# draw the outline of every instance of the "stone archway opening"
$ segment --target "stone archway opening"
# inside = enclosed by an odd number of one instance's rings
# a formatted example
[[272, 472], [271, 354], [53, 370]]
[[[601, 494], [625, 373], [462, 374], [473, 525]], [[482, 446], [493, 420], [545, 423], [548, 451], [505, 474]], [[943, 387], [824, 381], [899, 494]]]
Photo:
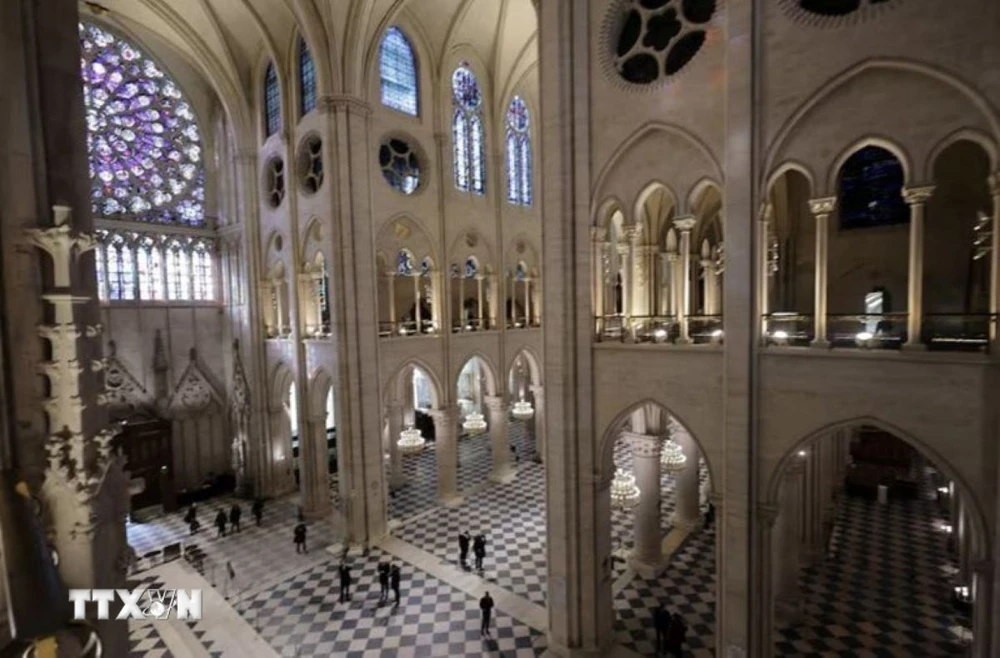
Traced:
[[974, 642], [975, 601], [985, 583], [975, 569], [976, 556], [982, 549], [981, 518], [965, 486], [948, 474], [952, 471], [909, 438], [876, 423], [858, 422], [832, 428], [802, 441], [783, 460], [770, 482], [765, 520], [769, 522], [764, 557], [769, 565], [762, 578], [773, 621], [771, 639], [774, 655], [872, 652], [879, 655], [966, 655]]
[[679, 615], [686, 628], [684, 647], [698, 656], [714, 656], [715, 614], [715, 516], [709, 465], [696, 438], [677, 417], [655, 402], [643, 402], [622, 413], [607, 431], [602, 447], [602, 470], [610, 487], [597, 494], [609, 498], [598, 506], [598, 524], [608, 528], [611, 550], [609, 565], [617, 642], [642, 655], [657, 655], [653, 612], [660, 603], [671, 616]]
[[509, 441], [512, 448], [512, 456], [518, 465], [523, 461], [542, 462], [544, 453], [544, 395], [537, 358], [527, 349], [522, 349], [514, 358], [508, 370], [507, 387], [510, 405]]

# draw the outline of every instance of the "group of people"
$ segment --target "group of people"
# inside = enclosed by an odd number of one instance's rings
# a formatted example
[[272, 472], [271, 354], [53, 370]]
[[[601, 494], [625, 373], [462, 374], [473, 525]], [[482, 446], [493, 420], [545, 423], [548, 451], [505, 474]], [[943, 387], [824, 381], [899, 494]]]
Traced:
[[[236, 533], [241, 532], [241, 525], [242, 509], [238, 502], [234, 502], [227, 513], [224, 508], [220, 508], [215, 518], [214, 522], [217, 529], [217, 537], [226, 537], [227, 528]], [[188, 524], [191, 535], [195, 534], [200, 530], [201, 526], [197, 516], [197, 506], [192, 502], [183, 520]], [[261, 527], [263, 512], [263, 500], [257, 498], [253, 503], [251, 509], [258, 527]]]
[[[398, 606], [400, 602], [400, 590], [401, 570], [399, 566], [388, 562], [380, 562], [377, 569], [377, 575], [380, 587], [380, 596], [379, 603], [388, 603], [390, 588], [394, 596], [394, 606]], [[340, 603], [346, 602], [351, 600], [350, 588], [352, 581], [350, 565], [345, 562], [338, 567], [340, 586]]]
[[473, 539], [467, 531], [462, 531], [458, 537], [460, 556], [460, 563], [463, 568], [468, 568], [468, 555], [471, 543], [472, 552], [474, 556], [476, 570], [483, 571], [483, 562], [486, 552], [486, 537], [482, 534], [478, 534]]
[[680, 614], [671, 614], [661, 602], [653, 612], [653, 623], [656, 635], [656, 655], [669, 655], [681, 658], [683, 654], [682, 648], [686, 638], [687, 627]]

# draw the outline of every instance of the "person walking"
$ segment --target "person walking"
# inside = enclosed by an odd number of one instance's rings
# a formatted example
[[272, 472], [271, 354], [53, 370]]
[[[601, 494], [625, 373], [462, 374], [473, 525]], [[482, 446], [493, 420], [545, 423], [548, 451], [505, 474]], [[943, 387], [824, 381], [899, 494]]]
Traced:
[[296, 553], [307, 553], [306, 539], [307, 531], [306, 524], [299, 522], [294, 528], [294, 542], [296, 546]]
[[653, 611], [653, 621], [656, 637], [655, 652], [657, 656], [668, 651], [668, 633], [671, 622], [671, 615], [661, 602]]
[[227, 516], [224, 509], [220, 509], [216, 516], [215, 520], [215, 524], [217, 528], [218, 532], [218, 537], [225, 537], [226, 533]]
[[340, 586], [340, 602], [350, 601], [350, 589], [351, 579], [349, 566], [345, 564], [341, 564], [339, 568]]
[[462, 531], [459, 536], [458, 539], [460, 551], [460, 563], [463, 568], [467, 568], [467, 560], [470, 543], [470, 534], [466, 531]]
[[683, 654], [683, 645], [685, 641], [687, 628], [680, 614], [678, 613], [673, 615], [667, 635], [667, 654], [682, 658]]
[[492, 610], [495, 604], [487, 591], [484, 595], [480, 600], [481, 620], [481, 635], [489, 637], [490, 635], [490, 623]]
[[389, 563], [381, 562], [378, 566], [378, 577], [380, 588], [380, 603], [388, 601], [389, 591], [390, 567]]
[[483, 571], [483, 562], [486, 552], [485, 545], [486, 547], [486, 539], [484, 535], [480, 534], [475, 537], [473, 544], [473, 550], [475, 558], [475, 567], [479, 572]]
[[391, 586], [395, 599], [394, 606], [398, 606], [400, 602], [400, 587], [401, 571], [399, 565], [392, 565], [390, 574]]
[[226, 599], [234, 598], [238, 596], [238, 590], [235, 571], [230, 561], [226, 561], [226, 565], [227, 579], [226, 583], [225, 596]]
[[252, 505], [252, 512], [255, 518], [257, 528], [261, 526], [263, 511], [263, 500], [257, 497], [254, 501]]
[[241, 521], [242, 511], [238, 503], [234, 503], [230, 509], [229, 518], [230, 524], [234, 532], [241, 533], [240, 519]]

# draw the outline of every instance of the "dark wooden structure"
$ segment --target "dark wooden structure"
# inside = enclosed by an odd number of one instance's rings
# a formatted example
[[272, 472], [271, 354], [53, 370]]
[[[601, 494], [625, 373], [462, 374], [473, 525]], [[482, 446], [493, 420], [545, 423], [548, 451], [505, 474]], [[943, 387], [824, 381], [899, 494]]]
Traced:
[[122, 420], [122, 431], [116, 440], [116, 444], [123, 452], [127, 458], [126, 468], [135, 482], [140, 479], [144, 484], [141, 491], [133, 494], [131, 509], [136, 510], [162, 504], [166, 512], [174, 511], [177, 507], [173, 470], [173, 458], [171, 442], [171, 425], [170, 421], [152, 415], [137, 413]]

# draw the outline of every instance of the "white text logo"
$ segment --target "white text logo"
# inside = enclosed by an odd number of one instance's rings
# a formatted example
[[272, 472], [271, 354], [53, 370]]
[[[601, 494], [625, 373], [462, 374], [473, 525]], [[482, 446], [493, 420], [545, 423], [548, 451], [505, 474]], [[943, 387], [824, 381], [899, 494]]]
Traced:
[[69, 599], [73, 604], [74, 620], [85, 620], [87, 603], [92, 602], [97, 604], [97, 620], [110, 620], [110, 606], [117, 595], [123, 606], [115, 619], [121, 620], [134, 619], [138, 620], [147, 619], [165, 620], [169, 618], [172, 610], [176, 619], [200, 620], [202, 616], [202, 590], [148, 589], [127, 590], [119, 589], [69, 589]]

